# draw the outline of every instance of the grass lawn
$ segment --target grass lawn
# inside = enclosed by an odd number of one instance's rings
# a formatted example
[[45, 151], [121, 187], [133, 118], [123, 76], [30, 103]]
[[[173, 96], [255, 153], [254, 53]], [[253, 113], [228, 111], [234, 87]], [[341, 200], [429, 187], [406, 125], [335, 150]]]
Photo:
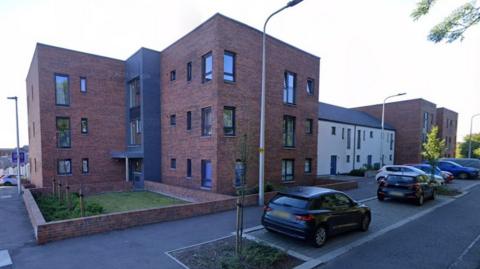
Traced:
[[86, 202], [92, 202], [98, 204], [103, 207], [105, 213], [109, 213], [133, 210], [142, 209], [154, 208], [177, 204], [187, 203], [188, 202], [167, 196], [156, 193], [144, 191], [139, 191], [137, 192], [122, 192], [114, 193], [116, 192], [87, 196], [86, 198]]

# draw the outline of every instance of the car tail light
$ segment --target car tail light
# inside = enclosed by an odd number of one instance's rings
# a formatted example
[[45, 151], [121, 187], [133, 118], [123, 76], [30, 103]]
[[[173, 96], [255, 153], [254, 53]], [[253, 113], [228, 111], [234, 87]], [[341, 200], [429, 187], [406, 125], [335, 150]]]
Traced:
[[272, 208], [268, 207], [270, 206], [265, 205], [264, 207], [264, 211], [267, 212], [272, 211]]
[[314, 216], [312, 215], [297, 215], [296, 218], [296, 220], [303, 221], [310, 221], [314, 220]]

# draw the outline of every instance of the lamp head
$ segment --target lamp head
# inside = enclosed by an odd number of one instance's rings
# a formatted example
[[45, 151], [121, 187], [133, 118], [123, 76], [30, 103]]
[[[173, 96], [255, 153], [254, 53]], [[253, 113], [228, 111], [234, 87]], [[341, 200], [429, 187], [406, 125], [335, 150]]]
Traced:
[[399, 96], [406, 95], [405, 91], [404, 93], [400, 93], [396, 95]]
[[304, 0], [292, 0], [287, 3], [287, 7], [292, 7], [298, 4]]
[[17, 96], [13, 96], [15, 97], [7, 97], [7, 99], [12, 100], [17, 100]]

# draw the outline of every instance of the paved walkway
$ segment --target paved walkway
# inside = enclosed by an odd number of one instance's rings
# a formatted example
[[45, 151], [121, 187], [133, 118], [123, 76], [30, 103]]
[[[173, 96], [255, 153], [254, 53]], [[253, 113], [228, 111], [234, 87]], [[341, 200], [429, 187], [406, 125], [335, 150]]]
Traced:
[[1, 267], [8, 264], [6, 262], [13, 253], [26, 246], [31, 246], [35, 245], [35, 240], [32, 227], [28, 218], [28, 215], [21, 198], [17, 193], [17, 187], [4, 187], [0, 186], [0, 269]]

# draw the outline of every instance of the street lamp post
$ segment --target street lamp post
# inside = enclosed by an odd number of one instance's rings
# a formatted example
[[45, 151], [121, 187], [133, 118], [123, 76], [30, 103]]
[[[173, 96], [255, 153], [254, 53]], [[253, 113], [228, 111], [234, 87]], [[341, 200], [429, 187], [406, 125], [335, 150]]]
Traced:
[[11, 100], [15, 100], [16, 118], [16, 138], [17, 146], [16, 150], [17, 160], [17, 184], [18, 194], [21, 194], [21, 187], [20, 168], [20, 163], [19, 136], [19, 132], [18, 113], [18, 97], [16, 96], [12, 97], [7, 97], [7, 99]]
[[283, 7], [271, 14], [266, 20], [264, 24], [263, 30], [262, 43], [262, 71], [261, 94], [261, 105], [260, 128], [260, 134], [259, 157], [259, 205], [262, 206], [264, 205], [264, 169], [265, 147], [265, 79], [266, 73], [265, 71], [266, 67], [265, 58], [266, 36], [266, 27], [269, 20], [275, 15], [287, 8], [292, 7], [303, 1], [304, 0], [291, 0]]
[[475, 114], [471, 117], [470, 132], [469, 141], [468, 154], [468, 158], [471, 158], [472, 148], [472, 135], [473, 121], [476, 116], [480, 116], [480, 113], [476, 114]]
[[407, 93], [397, 93], [399, 94], [392, 95], [385, 98], [383, 104], [382, 109], [381, 128], [382, 128], [381, 137], [380, 153], [381, 167], [385, 166], [384, 165], [384, 156], [383, 152], [384, 138], [384, 127], [385, 109], [385, 104], [388, 99], [391, 98], [404, 95]]

